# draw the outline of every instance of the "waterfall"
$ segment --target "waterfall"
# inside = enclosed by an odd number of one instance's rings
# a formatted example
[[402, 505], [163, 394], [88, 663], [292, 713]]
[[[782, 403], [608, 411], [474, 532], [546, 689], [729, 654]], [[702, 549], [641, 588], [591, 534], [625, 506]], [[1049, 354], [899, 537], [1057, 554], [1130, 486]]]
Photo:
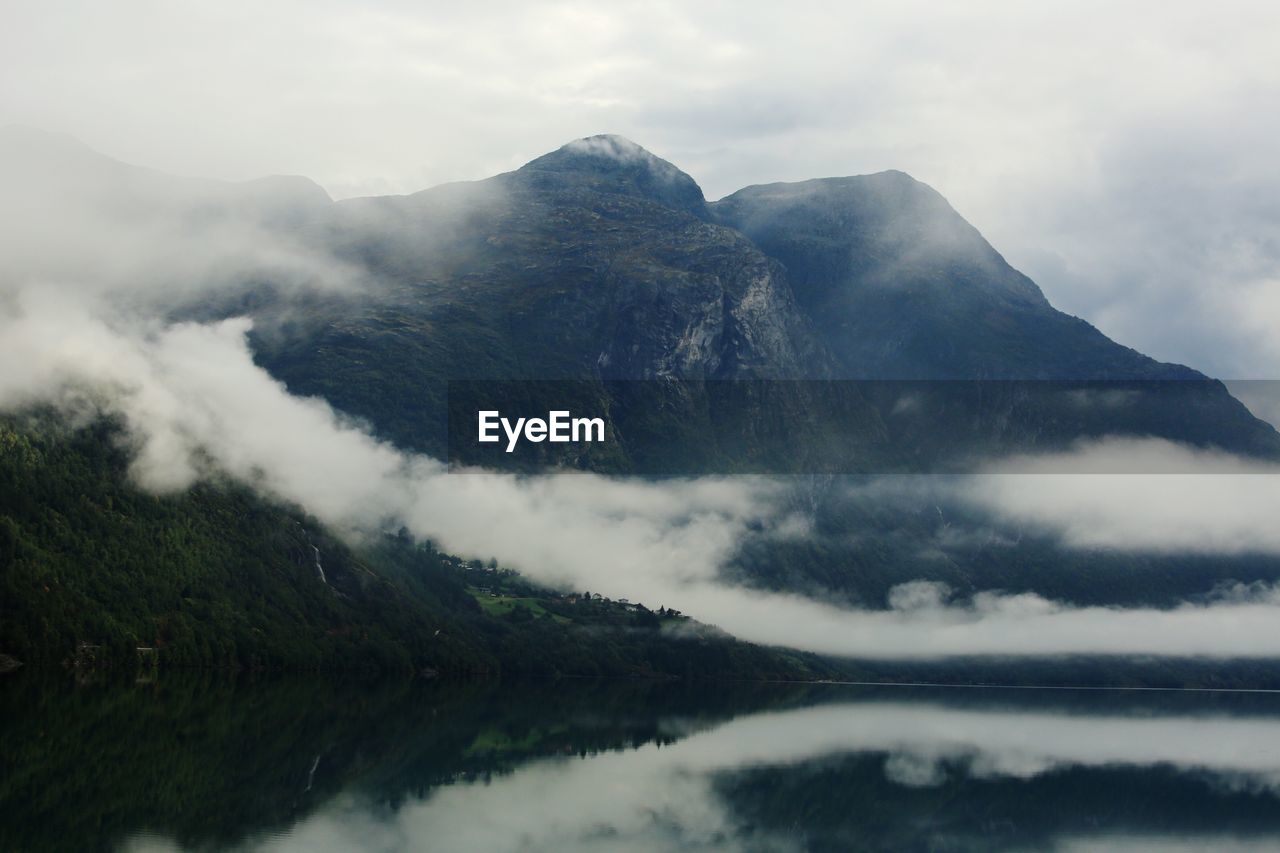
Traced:
[[316, 546], [312, 545], [314, 556], [315, 565], [320, 581], [326, 585], [327, 585], [327, 580], [321, 564], [320, 553]]
[[308, 774], [306, 787], [304, 792], [309, 792], [312, 788], [315, 773], [319, 765], [321, 756], [318, 753], [315, 758]]

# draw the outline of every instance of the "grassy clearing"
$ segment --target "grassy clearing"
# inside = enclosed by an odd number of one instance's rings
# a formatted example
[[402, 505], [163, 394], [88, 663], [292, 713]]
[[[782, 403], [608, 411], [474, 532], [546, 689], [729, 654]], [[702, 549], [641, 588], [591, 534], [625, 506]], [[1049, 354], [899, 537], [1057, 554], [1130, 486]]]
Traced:
[[550, 615], [553, 620], [560, 624], [572, 624], [572, 620], [557, 614], [551, 614], [543, 607], [538, 598], [532, 597], [521, 597], [501, 595], [493, 595], [472, 588], [468, 590], [486, 612], [493, 616], [504, 617], [517, 607], [522, 605], [538, 618], [542, 618], [546, 615]]

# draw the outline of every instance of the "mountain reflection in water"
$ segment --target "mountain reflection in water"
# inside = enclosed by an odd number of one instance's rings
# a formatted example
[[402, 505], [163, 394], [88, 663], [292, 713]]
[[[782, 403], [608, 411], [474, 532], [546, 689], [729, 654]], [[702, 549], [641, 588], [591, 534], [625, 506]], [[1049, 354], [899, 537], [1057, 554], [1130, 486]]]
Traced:
[[436, 850], [1113, 849], [1272, 849], [1280, 846], [1280, 694], [1085, 691], [597, 681], [450, 684], [336, 682], [319, 678], [237, 682], [164, 676], [149, 684], [75, 684], [27, 672], [0, 681], [0, 705], [5, 719], [0, 786], [0, 848], [7, 850]]

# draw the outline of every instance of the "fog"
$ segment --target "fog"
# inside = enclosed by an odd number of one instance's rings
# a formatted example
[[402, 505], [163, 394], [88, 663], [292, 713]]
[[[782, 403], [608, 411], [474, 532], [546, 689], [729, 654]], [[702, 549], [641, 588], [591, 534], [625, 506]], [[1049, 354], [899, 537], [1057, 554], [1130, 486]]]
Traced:
[[116, 162], [67, 137], [19, 128], [0, 128], [0, 180], [6, 188], [0, 200], [0, 296], [34, 288], [74, 294], [75, 301], [95, 300], [95, 310], [128, 311], [146, 316], [254, 287], [282, 294], [347, 290], [367, 284], [361, 271], [303, 236], [307, 214], [330, 204], [322, 189], [302, 179], [276, 179], [238, 184], [176, 177]]
[[963, 491], [964, 497], [1004, 518], [1054, 532], [1069, 546], [1215, 554], [1280, 553], [1280, 525], [1275, 524], [1275, 508], [1280, 505], [1280, 466], [1238, 459], [1220, 452], [1193, 449], [1160, 440], [1112, 439], [1084, 444], [1070, 452], [1007, 460], [991, 467], [995, 474], [974, 478]]

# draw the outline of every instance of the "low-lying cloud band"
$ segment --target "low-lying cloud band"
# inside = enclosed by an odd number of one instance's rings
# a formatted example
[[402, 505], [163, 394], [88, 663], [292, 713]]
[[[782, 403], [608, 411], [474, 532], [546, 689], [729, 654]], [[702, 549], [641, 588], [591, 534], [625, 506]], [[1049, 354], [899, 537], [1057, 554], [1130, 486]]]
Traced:
[[[461, 555], [496, 558], [541, 582], [678, 608], [747, 640], [836, 654], [889, 660], [984, 655], [1124, 654], [1280, 658], [1280, 592], [1270, 587], [1246, 587], [1208, 602], [1163, 609], [1076, 607], [1030, 594], [983, 592], [966, 601], [950, 601], [943, 586], [904, 578], [885, 610], [845, 608], [799, 596], [746, 589], [723, 581], [720, 570], [746, 536], [803, 534], [804, 525], [783, 499], [786, 483], [759, 477], [644, 482], [573, 473], [526, 477], [478, 472], [456, 477], [437, 460], [401, 452], [337, 413], [323, 400], [298, 398], [254, 364], [246, 339], [248, 320], [162, 327], [113, 325], [94, 316], [84, 303], [59, 298], [55, 290], [20, 293], [0, 320], [0, 358], [27, 368], [0, 376], [0, 406], [8, 408], [52, 398], [67, 406], [88, 401], [123, 414], [138, 448], [133, 474], [145, 488], [179, 490], [207, 473], [209, 464], [356, 535], [400, 525]], [[1280, 553], [1267, 513], [1214, 507], [1243, 484], [1261, 507], [1276, 505], [1280, 480], [1241, 473], [1210, 489], [1201, 476], [1164, 502], [1151, 506], [1107, 478], [1067, 477], [1067, 484], [1030, 475], [978, 477], [962, 494], [994, 510], [1061, 529], [1068, 547], [1079, 541], [1127, 548], [1192, 547], [1235, 554], [1243, 545]], [[1184, 535], [1156, 536], [1148, 526], [1161, 517]], [[1168, 477], [1153, 483], [1138, 477], [1135, 489], [1167, 489]], [[1110, 524], [1096, 524], [1079, 512], [1094, 513]], [[1158, 445], [1151, 452], [1191, 453]]]

